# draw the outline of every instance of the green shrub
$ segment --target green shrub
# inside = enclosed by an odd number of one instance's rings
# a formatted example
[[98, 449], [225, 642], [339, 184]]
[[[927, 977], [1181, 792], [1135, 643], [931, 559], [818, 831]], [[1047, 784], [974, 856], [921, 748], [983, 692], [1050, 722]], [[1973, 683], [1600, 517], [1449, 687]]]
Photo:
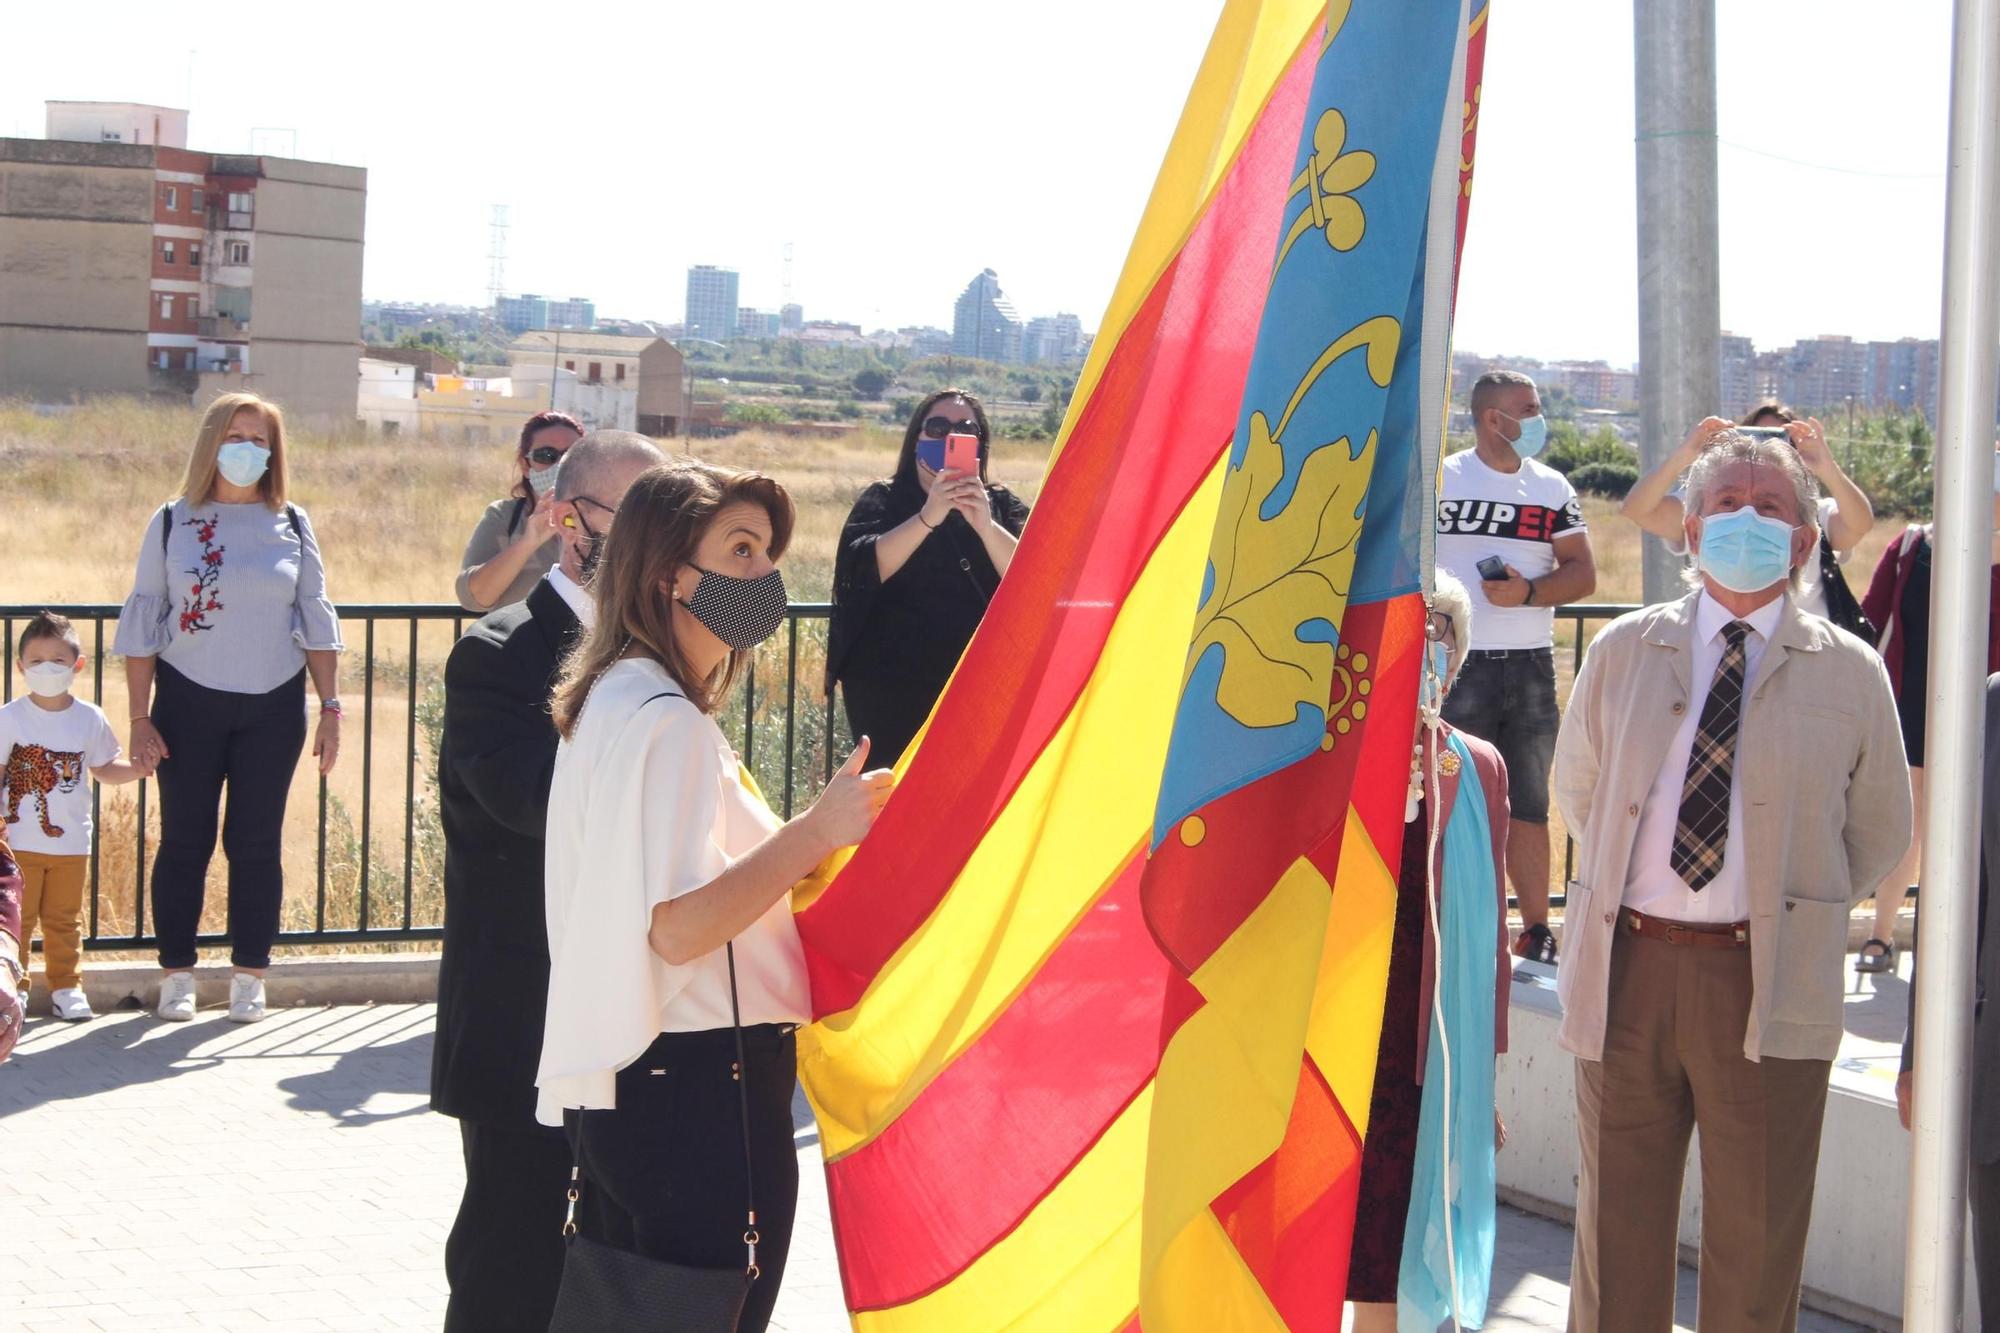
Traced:
[[1590, 462], [1577, 467], [1569, 473], [1569, 480], [1579, 493], [1596, 495], [1612, 499], [1622, 499], [1636, 483], [1639, 475], [1637, 469], [1629, 463], [1615, 462]]
[[1549, 428], [1549, 443], [1540, 458], [1544, 463], [1567, 476], [1582, 490], [1574, 475], [1579, 469], [1595, 464], [1636, 469], [1636, 451], [1622, 440], [1610, 426], [1601, 426], [1586, 437], [1570, 422], [1552, 421]]

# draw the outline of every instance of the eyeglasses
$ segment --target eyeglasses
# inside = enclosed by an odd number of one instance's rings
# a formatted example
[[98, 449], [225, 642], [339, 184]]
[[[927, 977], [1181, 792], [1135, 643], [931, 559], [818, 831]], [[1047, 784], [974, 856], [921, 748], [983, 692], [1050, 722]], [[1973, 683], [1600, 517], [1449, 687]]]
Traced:
[[539, 446], [530, 450], [527, 456], [530, 462], [543, 466], [553, 466], [561, 461], [566, 451], [552, 446]]
[[978, 434], [977, 423], [971, 419], [953, 421], [941, 415], [928, 417], [923, 424], [921, 432], [924, 438], [933, 440], [942, 439], [953, 433], [961, 433]]
[[1427, 639], [1431, 641], [1443, 641], [1451, 637], [1452, 625], [1450, 617], [1442, 612], [1432, 611], [1427, 614], [1425, 629]]

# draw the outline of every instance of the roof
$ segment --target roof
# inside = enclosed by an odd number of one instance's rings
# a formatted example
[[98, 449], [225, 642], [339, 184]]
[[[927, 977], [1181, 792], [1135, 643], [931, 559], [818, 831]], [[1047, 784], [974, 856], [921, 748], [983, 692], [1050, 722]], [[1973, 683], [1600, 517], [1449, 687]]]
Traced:
[[510, 352], [544, 352], [553, 350], [558, 341], [565, 352], [572, 351], [580, 353], [596, 352], [609, 355], [636, 356], [656, 344], [672, 347], [665, 339], [655, 336], [630, 336], [574, 331], [537, 331], [521, 334], [510, 346]]

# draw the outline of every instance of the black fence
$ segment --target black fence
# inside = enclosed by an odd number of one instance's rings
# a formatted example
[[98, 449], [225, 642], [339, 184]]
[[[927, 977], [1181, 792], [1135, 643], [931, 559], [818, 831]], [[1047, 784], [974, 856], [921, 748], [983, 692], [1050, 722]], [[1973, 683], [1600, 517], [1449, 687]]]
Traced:
[[[331, 778], [318, 776], [309, 757], [302, 761], [285, 830], [286, 903], [279, 945], [397, 947], [442, 937], [442, 835], [437, 816], [435, 755], [443, 705], [443, 666], [451, 644], [475, 617], [453, 605], [384, 605], [340, 607], [349, 652], [343, 657], [341, 691], [346, 708], [340, 762]], [[720, 722], [774, 807], [787, 817], [817, 795], [852, 742], [846, 722], [823, 683], [828, 604], [793, 604], [782, 632], [759, 650]], [[83, 944], [93, 951], [147, 950], [157, 942], [147, 929], [146, 872], [159, 824], [147, 781], [109, 790], [92, 781], [93, 839]], [[95, 605], [0, 606], [0, 642], [7, 663], [0, 701], [13, 697], [16, 635], [22, 621], [47, 608], [71, 618], [83, 639], [86, 662], [77, 692], [105, 709], [121, 738], [128, 735], [124, 672], [110, 652], [119, 607]], [[1622, 605], [1582, 604], [1557, 610], [1559, 681], [1565, 690], [1597, 625], [1634, 608]], [[211, 866], [201, 945], [223, 945], [226, 867], [219, 852]], [[1570, 876], [1571, 851], [1565, 851], [1564, 881]]]

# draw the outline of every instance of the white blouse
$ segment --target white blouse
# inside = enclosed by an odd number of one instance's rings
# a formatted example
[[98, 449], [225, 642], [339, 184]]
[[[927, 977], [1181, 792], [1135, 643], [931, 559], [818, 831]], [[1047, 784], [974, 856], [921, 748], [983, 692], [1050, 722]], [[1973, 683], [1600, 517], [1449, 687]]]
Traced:
[[[669, 965], [650, 948], [648, 934], [653, 906], [704, 887], [779, 827], [779, 821], [742, 780], [737, 761], [716, 724], [686, 699], [667, 670], [651, 660], [626, 659], [609, 668], [594, 687], [571, 738], [559, 746], [548, 806], [546, 846], [546, 914], [552, 968], [537, 1085], [539, 1121], [559, 1126], [564, 1108], [609, 1109], [615, 1102], [615, 1073], [642, 1055], [660, 1033], [727, 1029], [731, 1023], [728, 964], [722, 948], [686, 965]], [[738, 995], [744, 1025], [807, 1022], [809, 998], [802, 950], [786, 894], [735, 940]]]

